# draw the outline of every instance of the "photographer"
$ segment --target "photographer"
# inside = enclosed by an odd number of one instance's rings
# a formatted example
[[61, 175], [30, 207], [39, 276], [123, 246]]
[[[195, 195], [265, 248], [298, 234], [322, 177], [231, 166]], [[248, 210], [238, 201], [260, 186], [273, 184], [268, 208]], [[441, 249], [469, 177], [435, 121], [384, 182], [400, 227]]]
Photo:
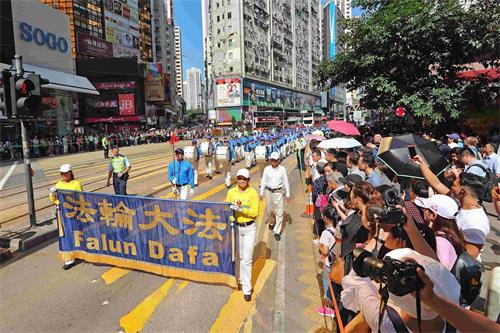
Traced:
[[[454, 304], [458, 304], [460, 288], [454, 276], [440, 263], [428, 257], [422, 255], [410, 249], [398, 249], [388, 253], [383, 261], [374, 258], [365, 253], [356, 251], [356, 258], [353, 263], [353, 271], [342, 280], [343, 291], [341, 297], [343, 306], [351, 311], [360, 312], [366, 323], [373, 332], [440, 332], [447, 332], [449, 328], [445, 320], [429, 307], [424, 304], [420, 304], [421, 310], [419, 315], [417, 300], [409, 294], [423, 286], [417, 276], [417, 267], [422, 267], [434, 284], [434, 292], [439, 296]], [[387, 306], [383, 306], [381, 311], [381, 302], [377, 288], [371, 280], [384, 285], [387, 289], [381, 290], [383, 295], [387, 297]], [[349, 324], [346, 328], [347, 332], [352, 328]], [[419, 316], [422, 321], [419, 325]]]
[[480, 260], [479, 255], [482, 248], [486, 241], [486, 238], [490, 230], [489, 220], [483, 208], [478, 202], [478, 197], [484, 186], [484, 179], [472, 173], [455, 171], [454, 179], [451, 190], [442, 183], [438, 178], [430, 169], [421, 156], [417, 155], [414, 159], [415, 163], [419, 164], [422, 173], [431, 186], [440, 194], [449, 195], [458, 200], [460, 204], [459, 212], [456, 218], [457, 225], [462, 232], [466, 243], [467, 252], [474, 258]]

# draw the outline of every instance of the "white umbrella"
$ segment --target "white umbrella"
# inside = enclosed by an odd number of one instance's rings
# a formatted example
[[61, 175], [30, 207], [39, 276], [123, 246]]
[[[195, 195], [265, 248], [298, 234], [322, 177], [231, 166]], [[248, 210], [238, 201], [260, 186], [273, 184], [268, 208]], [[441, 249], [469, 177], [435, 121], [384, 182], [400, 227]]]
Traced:
[[362, 145], [360, 142], [353, 138], [335, 138], [331, 139], [325, 140], [319, 143], [318, 148], [327, 149], [333, 148], [338, 149], [346, 149], [360, 146]]

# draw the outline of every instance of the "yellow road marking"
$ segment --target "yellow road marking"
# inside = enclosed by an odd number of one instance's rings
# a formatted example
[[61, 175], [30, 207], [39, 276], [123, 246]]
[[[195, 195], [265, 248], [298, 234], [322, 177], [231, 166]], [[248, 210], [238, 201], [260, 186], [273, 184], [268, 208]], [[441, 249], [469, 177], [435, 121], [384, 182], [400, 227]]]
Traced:
[[189, 283], [189, 281], [184, 281], [182, 282], [178, 285], [178, 286], [176, 291], [174, 295], [176, 295], [180, 293]]
[[116, 267], [110, 269], [101, 275], [101, 277], [107, 285], [114, 283], [116, 281], [124, 276], [130, 272], [130, 271], [131, 270], [122, 268]]
[[120, 326], [128, 333], [136, 333], [142, 330], [147, 321], [153, 313], [156, 308], [160, 303], [168, 294], [169, 291], [173, 285], [174, 281], [173, 279], [168, 279], [161, 287], [156, 290], [149, 296], [127, 314], [120, 319]]
[[242, 326], [244, 321], [255, 306], [256, 299], [262, 290], [267, 280], [276, 266], [277, 262], [273, 260], [260, 258], [254, 263], [253, 268], [252, 277], [254, 288], [251, 302], [245, 302], [242, 291], [233, 291], [229, 297], [228, 301], [222, 308], [217, 318], [208, 332], [215, 333], [213, 332], [235, 333], [239, 331]]

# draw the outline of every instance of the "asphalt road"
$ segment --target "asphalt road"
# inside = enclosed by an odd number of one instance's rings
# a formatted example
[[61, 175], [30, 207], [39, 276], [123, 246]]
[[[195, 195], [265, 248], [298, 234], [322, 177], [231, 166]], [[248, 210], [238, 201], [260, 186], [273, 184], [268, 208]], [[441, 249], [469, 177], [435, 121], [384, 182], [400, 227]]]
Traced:
[[[163, 277], [148, 273], [86, 263], [82, 263], [67, 271], [61, 269], [63, 263], [57, 259], [58, 245], [56, 240], [26, 252], [16, 254], [14, 258], [0, 265], [0, 332], [189, 332], [311, 332], [333, 327], [332, 321], [321, 317], [314, 310], [321, 303], [321, 269], [317, 249], [311, 242], [311, 220], [299, 216], [304, 210], [306, 200], [298, 171], [294, 169], [294, 158], [290, 157], [282, 163], [287, 168], [292, 190], [292, 200], [287, 205], [287, 222], [282, 240], [278, 243], [272, 236], [263, 217], [264, 205], [261, 201], [254, 255], [254, 295], [250, 303], [245, 302], [241, 293], [226, 286], [205, 284]], [[34, 164], [37, 207], [40, 218], [51, 217], [54, 211], [47, 198], [47, 188], [57, 181], [59, 165], [72, 162], [77, 179], [82, 180], [85, 190], [111, 193], [113, 189], [105, 187], [107, 161], [102, 158], [102, 151], [36, 160]], [[172, 146], [168, 144], [152, 145], [122, 148], [122, 153], [128, 156], [133, 166], [129, 183], [129, 193], [167, 198], [172, 196], [168, 186], [166, 166], [172, 158]], [[0, 193], [0, 235], [27, 225], [25, 192], [22, 186], [22, 165], [18, 165]], [[220, 174], [210, 181], [204, 175], [204, 164], [200, 163], [200, 184], [195, 193], [195, 200], [223, 201], [227, 191]], [[491, 218], [492, 229], [482, 255], [487, 271], [483, 280], [486, 281], [490, 269], [499, 264], [500, 229], [496, 219]], [[258, 188], [260, 176], [255, 168], [251, 170], [251, 186]], [[234, 175], [239, 166], [233, 168]], [[5, 172], [5, 164], [0, 171]], [[481, 308], [481, 298], [477, 306]]]

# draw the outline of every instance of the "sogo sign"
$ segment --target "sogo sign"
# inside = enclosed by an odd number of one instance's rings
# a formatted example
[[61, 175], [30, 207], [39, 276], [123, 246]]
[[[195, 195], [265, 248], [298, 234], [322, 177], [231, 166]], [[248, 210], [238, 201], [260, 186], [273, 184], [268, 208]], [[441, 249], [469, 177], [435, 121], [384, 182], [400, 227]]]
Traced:
[[20, 35], [21, 40], [28, 42], [34, 41], [36, 44], [41, 46], [46, 45], [49, 49], [56, 50], [62, 53], [68, 52], [69, 48], [68, 41], [64, 37], [55, 35], [55, 34], [50, 32], [46, 32], [41, 29], [24, 22], [19, 23]]

